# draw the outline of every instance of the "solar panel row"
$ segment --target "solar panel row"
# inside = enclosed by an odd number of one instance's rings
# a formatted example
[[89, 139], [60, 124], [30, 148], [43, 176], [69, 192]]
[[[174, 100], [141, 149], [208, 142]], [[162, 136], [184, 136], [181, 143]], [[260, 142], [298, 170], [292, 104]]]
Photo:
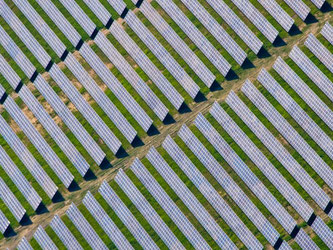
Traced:
[[54, 172], [59, 178], [65, 186], [68, 189], [74, 179], [74, 177], [64, 164], [59, 158], [42, 136], [32, 124], [25, 115], [12, 98], [8, 97], [3, 105], [4, 107], [20, 128], [42, 156], [47, 162]]
[[252, 22], [267, 39], [272, 43], [273, 43], [278, 35], [278, 32], [273, 26], [253, 5], [249, 0], [231, 0], [247, 18]]
[[58, 249], [56, 245], [55, 245], [51, 239], [45, 231], [42, 226], [38, 226], [38, 227], [34, 234], [34, 238], [40, 246], [42, 249], [49, 250], [54, 249]]
[[210, 247], [199, 233], [182, 212], [158, 183], [141, 162], [137, 157], [132, 164], [131, 169], [141, 182], [148, 190], [156, 200], [163, 209], [170, 217], [186, 237], [196, 249], [202, 248], [203, 249], [209, 249]]
[[328, 136], [309, 116], [292, 98], [279, 84], [265, 69], [262, 69], [257, 78], [260, 82], [270, 93], [284, 108], [293, 118], [311, 137], [325, 152], [329, 156], [333, 159], [333, 142]]
[[278, 57], [273, 66], [273, 69], [291, 86], [294, 90], [321, 119], [333, 130], [333, 115], [332, 110], [329, 109], [325, 103], [321, 100], [293, 70], [285, 63], [281, 57]]
[[165, 223], [146, 199], [134, 185], [121, 168], [114, 179], [117, 183], [130, 199], [132, 202], [148, 222], [163, 241], [167, 246], [168, 248], [173, 249], [185, 249], [184, 247]]
[[126, 14], [125, 20], [128, 25], [145, 44], [165, 67], [170, 73], [180, 84], [190, 95], [193, 99], [199, 91], [199, 87], [187, 73], [170, 54], [159, 42], [149, 30], [131, 10]]
[[116, 246], [117, 248], [122, 249], [133, 249], [133, 248], [118, 228], [117, 226], [111, 219], [105, 211], [90, 192], [91, 191], [88, 191], [82, 202], [106, 233]]
[[290, 144], [307, 162], [317, 173], [326, 183], [328, 186], [332, 188], [333, 174], [332, 170], [314, 150], [309, 145], [298, 133], [287, 121], [260, 92], [250, 81], [246, 81], [241, 90], [271, 123], [281, 134]]
[[21, 221], [26, 213], [26, 211], [23, 207], [9, 188], [1, 177], [0, 178], [0, 197], [1, 199], [5, 204], [18, 222], [22, 222]]
[[36, 211], [42, 201], [41, 197], [38, 194], [25, 177], [13, 161], [8, 155], [2, 146], [0, 146], [0, 165], [2, 168], [13, 182], [14, 184], [23, 195], [28, 202], [35, 211]]
[[230, 196], [241, 209], [247, 216], [270, 243], [272, 246], [276, 243], [279, 237], [279, 234], [274, 228], [271, 224], [263, 215], [259, 210], [252, 202], [244, 192], [236, 183], [217, 161], [210, 153], [202, 143], [195, 136], [187, 126], [183, 125], [178, 134], [185, 143], [207, 169], [210, 173]]
[[310, 59], [296, 46], [295, 45], [289, 54], [289, 56], [315, 84], [324, 92], [327, 97], [329, 97], [332, 102], [333, 100], [333, 84], [328, 78]]
[[204, 135], [225, 160], [234, 170], [255, 195], [256, 195], [272, 214], [286, 230], [289, 234], [294, 228], [296, 226], [296, 222], [294, 220], [283, 207], [276, 199], [268, 190], [258, 178], [241, 159], [237, 154], [218, 133], [212, 126], [204, 117], [201, 113], [196, 117], [195, 123], [196, 126]]
[[229, 6], [222, 1], [220, 0], [207, 0], [207, 2], [222, 18], [233, 30], [247, 45], [255, 54], [258, 54], [261, 49], [263, 45], [263, 44], [246, 25], [239, 18], [229, 7]]
[[198, 76], [205, 84], [207, 86], [211, 86], [215, 79], [215, 77], [211, 71], [207, 67], [197, 56], [187, 45], [172, 28], [162, 17], [157, 10], [153, 8], [149, 2], [143, 1], [140, 7], [140, 10], [145, 16], [152, 24], [163, 37], [184, 60]]
[[304, 44], [326, 67], [333, 73], [333, 55], [317, 38], [311, 33], [310, 33]]
[[235, 94], [233, 91], [231, 94], [229, 94], [226, 101], [237, 114], [243, 121], [254, 133], [260, 140], [270, 151], [288, 171], [295, 179], [310, 195], [317, 203], [320, 207], [325, 208], [330, 200], [328, 196], [324, 192], [300, 165], [289, 153], [281, 144], [270, 132], [259, 120], [245, 105]]
[[292, 27], [294, 23], [294, 21], [282, 7], [274, 0], [258, 0], [258, 1], [267, 11], [288, 33]]
[[212, 217], [198, 200], [177, 175], [170, 167], [167, 163], [157, 151], [154, 147], [151, 147], [146, 157], [164, 179], [183, 202], [200, 223], [206, 230], [221, 248], [225, 247], [229, 249], [235, 249], [236, 247], [230, 239], [223, 231]]
[[332, 25], [328, 22], [326, 22], [324, 26], [320, 32], [333, 46], [333, 29]]
[[304, 21], [308, 16], [310, 12], [310, 8], [301, 0], [284, 0], [289, 7]]
[[64, 223], [60, 218], [58, 215], [55, 215], [49, 225], [65, 246], [66, 248], [71, 249], [79, 249], [77, 250], [83, 249], [77, 240]]
[[[146, 55], [118, 23], [114, 22], [109, 29], [111, 33], [145, 72], [155, 84], [164, 95], [178, 111], [179, 107], [180, 108], [184, 101], [184, 99], [165, 77], [158, 69], [150, 60]], [[193, 99], [197, 94], [199, 90], [199, 87], [190, 88], [192, 87], [186, 89]]]
[[66, 212], [66, 214], [71, 221], [79, 231], [81, 233], [84, 238], [92, 248], [93, 249], [108, 249], [104, 243], [83, 215], [75, 205], [76, 204], [72, 203], [69, 208]]
[[185, 154], [179, 147], [171, 138], [172, 137], [167, 137], [163, 143], [163, 147], [182, 170], [207, 200], [240, 239], [246, 247], [251, 248], [262, 248], [261, 244], [253, 235], [236, 214], [207, 180], [199, 171]]
[[99, 192], [107, 203], [113, 210], [116, 214], [139, 243], [144, 249], [159, 249], [156, 244], [149, 235], [140, 224], [130, 211], [123, 202], [105, 180], [100, 187]]
[[[208, 59], [219, 71], [225, 77], [229, 71], [231, 66], [216, 49], [198, 29], [194, 25], [178, 7], [170, 0], [164, 1], [157, 1], [161, 6], [183, 31], [203, 53]], [[128, 17], [126, 16], [125, 20]]]

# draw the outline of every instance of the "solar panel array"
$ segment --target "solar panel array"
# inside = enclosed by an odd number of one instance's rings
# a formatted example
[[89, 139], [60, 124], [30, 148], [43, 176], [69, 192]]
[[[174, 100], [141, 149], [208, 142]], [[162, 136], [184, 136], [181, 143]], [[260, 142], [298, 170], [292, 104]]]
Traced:
[[282, 7], [274, 0], [258, 0], [258, 1], [267, 11], [271, 16], [273, 16], [276, 21], [288, 32], [289, 32], [294, 23], [294, 21]]
[[250, 1], [246, 0], [233, 0], [232, 2], [236, 5], [245, 16], [253, 23], [268, 40], [272, 43], [273, 43], [278, 35], [278, 32], [268, 21], [253, 5]]
[[153, 146], [146, 156], [147, 158], [178, 196], [201, 224], [221, 248], [226, 247], [233, 249], [236, 248], [234, 244], [230, 239], [223, 231], [193, 194], [185, 185], [177, 175], [170, 167], [167, 163], [157, 151]]
[[306, 40], [304, 44], [331, 72], [333, 72], [333, 55], [317, 38], [311, 33]]
[[121, 169], [115, 178], [115, 180], [117, 183], [131, 200], [136, 207], [148, 222], [154, 229], [159, 236], [167, 246], [169, 248], [180, 249], [184, 249], [181, 243], [172, 232], [169, 227], [165, 224], [151, 205], [150, 205], [146, 199], [139, 191]]
[[205, 197], [208, 201], [236, 234], [248, 248], [263, 248], [259, 241], [255, 238], [246, 226], [245, 226], [234, 212], [202, 174], [201, 174], [183, 152], [172, 139], [171, 137], [167, 137], [162, 146], [168, 153], [182, 170]]
[[147, 18], [163, 37], [191, 68], [205, 84], [207, 86], [211, 86], [215, 79], [215, 77], [211, 71], [207, 67], [197, 56], [178, 35], [166, 21], [162, 17], [158, 12], [158, 11], [153, 8], [150, 3], [144, 0], [140, 7], [140, 12], [144, 14], [146, 18]]
[[0, 197], [3, 202], [4, 202], [11, 212], [17, 221], [20, 222], [22, 219], [26, 212], [26, 211], [23, 207], [9, 188], [6, 184], [2, 178], [0, 178]]
[[80, 232], [84, 238], [93, 249], [108, 249], [101, 239], [94, 230], [84, 216], [75, 205], [76, 204], [72, 203], [69, 208], [66, 212], [66, 214], [71, 221]]
[[332, 25], [328, 22], [327, 21], [321, 31], [321, 33], [333, 46], [333, 29]]
[[[317, 10], [302, 1], [275, 1], [221, 0], [157, 1], [131, 0], [137, 9], [124, 0], [58, 1], [0, 0], [0, 45], [4, 52], [0, 57], [0, 72], [3, 82], [0, 86], [0, 169], [3, 174], [0, 179], [0, 232], [7, 238], [20, 234], [12, 240], [18, 249], [83, 249], [87, 248], [152, 249], [169, 248], [174, 249], [259, 248], [290, 249], [298, 246], [305, 249], [333, 248], [333, 234], [329, 225], [333, 219], [332, 184], [333, 143], [332, 82], [332, 30], [325, 11], [331, 5], [323, 0], [311, 2], [325, 14], [317, 15]], [[241, 88], [236, 88], [241, 94], [229, 90], [233, 83], [227, 87], [228, 94], [223, 104], [201, 105], [202, 94], [215, 90], [217, 79], [233, 80], [244, 76], [242, 72], [257, 65], [256, 58], [269, 57], [270, 53], [283, 52], [281, 39], [294, 44], [289, 54], [289, 59], [278, 57], [269, 71], [261, 70], [254, 85], [248, 79]], [[317, 17], [319, 21], [306, 39], [285, 39], [287, 33], [278, 34], [281, 27], [292, 35], [301, 21], [311, 25]], [[134, 148], [147, 143], [144, 159], [135, 158], [126, 171], [121, 167], [129, 162], [118, 159], [127, 156], [127, 151], [142, 154]], [[170, 130], [169, 123], [182, 122], [183, 109], [196, 115], [191, 126], [182, 125], [179, 131]], [[59, 214], [37, 226], [39, 217], [50, 210]], [[80, 182], [97, 178], [98, 184], [102, 174], [103, 182], [98, 189], [87, 181], [82, 188]], [[121, 166], [113, 176], [101, 170], [110, 165]], [[35, 230], [25, 235], [25, 228], [17, 230], [19, 225]], [[152, 136], [163, 132], [159, 136], [146, 140], [146, 134]], [[264, 35], [272, 45], [260, 41]], [[101, 169], [95, 175], [95, 162]], [[321, 36], [315, 37], [322, 25]], [[154, 138], [164, 138], [161, 144]], [[218, 98], [215, 93], [208, 98]]]
[[[231, 66], [219, 53], [214, 47], [201, 32], [197, 29], [180, 9], [171, 1], [163, 1], [164, 4], [160, 3], [165, 10], [172, 18], [181, 28], [186, 34], [197, 46], [215, 67], [220, 71], [223, 76], [226, 76], [229, 71]], [[191, 1], [183, 2], [198, 19], [199, 21], [203, 22], [203, 20], [209, 21], [209, 16], [201, 17], [198, 13], [205, 14], [205, 11], [201, 5], [195, 2]], [[225, 40], [223, 45], [229, 49], [230, 52], [236, 51], [237, 50], [242, 50], [232, 42], [229, 45], [228, 42], [232, 39], [223, 32], [222, 33], [226, 35], [222, 39], [218, 39], [219, 43], [220, 41]], [[242, 64], [243, 60], [239, 58], [239, 55], [235, 55], [234, 53], [230, 53], [234, 57], [239, 64]], [[208, 27], [213, 27], [210, 26], [216, 24], [211, 17], [211, 23]], [[207, 28], [206, 23], [202, 23], [206, 26]], [[212, 30], [209, 28], [210, 32]]]
[[161, 44], [158, 41], [152, 34], [143, 24], [133, 12], [129, 11], [125, 18], [125, 20], [128, 25], [145, 44], [154, 54], [157, 58], [183, 87], [189, 94], [193, 99], [198, 92], [199, 88], [186, 72]]
[[304, 53], [296, 46], [290, 51], [289, 56], [302, 70], [325, 94], [328, 97], [333, 101], [333, 84], [329, 79]]
[[263, 44], [253, 33], [239, 18], [229, 7], [229, 6], [222, 1], [214, 0], [207, 0], [207, 2], [222, 18], [237, 34], [247, 45], [255, 54], [258, 54], [263, 45]]
[[131, 169], [153, 196], [157, 200], [160, 205], [170, 217], [195, 248], [204, 248], [208, 249], [209, 245], [205, 241], [199, 233], [189, 221], [186, 217], [172, 200], [158, 183], [155, 179], [148, 171], [137, 157], [132, 164]]
[[34, 238], [43, 250], [44, 249], [58, 249], [51, 239], [45, 231], [42, 226], [39, 226], [34, 234]]
[[284, 61], [280, 56], [275, 62], [273, 66], [274, 69], [297, 93], [313, 110], [332, 130], [333, 128], [333, 121], [332, 110], [327, 107], [327, 106], [304, 82]]

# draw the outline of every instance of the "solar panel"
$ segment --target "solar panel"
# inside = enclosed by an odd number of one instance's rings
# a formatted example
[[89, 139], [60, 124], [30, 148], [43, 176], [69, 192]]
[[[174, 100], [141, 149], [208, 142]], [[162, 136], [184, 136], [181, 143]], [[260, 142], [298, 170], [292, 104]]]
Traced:
[[[12, 0], [15, 4], [25, 16], [34, 27], [45, 40], [48, 44], [55, 52], [60, 58], [61, 56], [66, 49], [66, 47], [57, 36], [49, 27], [43, 19], [29, 3], [27, 0]], [[48, 62], [52, 59], [50, 58]], [[19, 23], [18, 21], [17, 24]]]
[[322, 9], [321, 8], [325, 2], [325, 0], [311, 0], [311, 1], [318, 9]]
[[[94, 160], [95, 160], [97, 164], [100, 164], [105, 157], [105, 154], [101, 150], [97, 144], [86, 131], [83, 127], [77, 120], [60, 99], [51, 87], [47, 84], [45, 80], [37, 75], [36, 80], [34, 83], [36, 87], [57, 113], [68, 127], [89, 153]], [[31, 65], [31, 70], [26, 70], [25, 65], [23, 62], [26, 61], [30, 63], [27, 58], [8, 35], [9, 34], [0, 32], [7, 42], [2, 44], [4, 47], [11, 56], [26, 74], [29, 74], [30, 71], [35, 72], [35, 67]], [[9, 65], [1, 55], [0, 57], [1, 71], [4, 76], [13, 88], [16, 89], [19, 84], [19, 76], [15, 72]], [[15, 54], [20, 54], [20, 60], [15, 60]], [[54, 194], [50, 194], [47, 192], [49, 196]], [[46, 185], [49, 182], [45, 181]], [[52, 187], [51, 183], [49, 187]], [[41, 186], [45, 185], [40, 184]], [[0, 38], [0, 42], [2, 41]]]
[[154, 178], [140, 161], [137, 157], [132, 164], [131, 169], [134, 173], [148, 190], [163, 209], [169, 216], [189, 241], [190, 241], [194, 248], [199, 249], [208, 249], [210, 248], [204, 239], [186, 217], [173, 201]]
[[97, 0], [84, 0], [84, 2], [92, 11], [105, 26], [109, 21], [111, 17], [111, 15], [101, 3]]
[[258, 1], [267, 11], [287, 32], [289, 32], [294, 23], [294, 21], [282, 7], [274, 0], [258, 0]]
[[322, 29], [320, 33], [333, 45], [333, 26], [328, 22], [326, 22]]
[[303, 249], [319, 249], [317, 245], [312, 241], [309, 241], [309, 236], [301, 229], [298, 233], [295, 238], [295, 240], [299, 246]]
[[72, 27], [70, 23], [64, 16], [57, 8], [53, 3], [51, 0], [35, 0], [38, 4], [52, 20], [56, 25], [63, 33], [70, 42], [75, 46], [78, 44], [81, 39], [81, 37], [77, 31]]
[[65, 246], [66, 248], [71, 249], [75, 249], [80, 250], [78, 249], [83, 249], [76, 239], [60, 218], [58, 215], [55, 215], [49, 225], [59, 238]]
[[132, 234], [139, 243], [144, 249], [159, 249], [155, 243], [144, 229], [126, 206], [109, 185], [104, 181], [100, 187], [99, 192], [108, 204], [117, 215], [127, 228]]
[[[19, 93], [19, 95], [24, 102], [33, 113], [38, 120], [48, 133], [62, 150], [78, 171], [83, 177], [86, 174], [90, 166], [83, 156], [80, 153], [66, 136], [62, 130], [58, 126], [49, 115], [41, 104], [37, 100], [28, 88], [27, 86], [23, 85]], [[35, 81], [41, 81], [41, 76], [39, 75]]]
[[[85, 70], [83, 67], [75, 58], [70, 52], [64, 62], [74, 75], [78, 79], [82, 85], [89, 93], [106, 114], [125, 137], [130, 143], [133, 141], [137, 134], [135, 130], [122, 114], [106, 95], [92, 78]], [[84, 42], [80, 50], [83, 54], [90, 53], [90, 47]]]
[[[151, 120], [145, 112], [137, 103], [133, 98], [121, 84], [90, 47], [86, 46], [86, 49], [80, 51], [81, 54], [94, 70], [107, 86], [111, 90], [124, 106], [132, 115], [136, 120], [143, 128], [146, 132], [152, 124]], [[50, 0], [41, 1], [37, 0], [39, 4], [52, 20], [71, 42], [75, 47], [81, 39], [81, 37], [79, 34], [63, 15]]]
[[333, 159], [333, 141], [325, 133], [309, 116], [293, 99], [275, 80], [267, 71], [263, 69], [260, 73], [257, 78], [261, 83], [270, 93], [284, 108], [293, 118], [311, 137], [325, 152], [329, 156]]
[[[168, 110], [165, 106], [157, 97], [154, 93], [140, 77], [123, 57], [110, 42], [102, 32], [97, 32], [96, 36], [94, 40], [96, 44], [104, 53], [109, 59], [117, 68], [122, 74], [131, 84], [148, 105], [156, 114], [159, 118], [162, 122], [168, 113]], [[72, 15], [81, 25], [84, 30], [90, 35], [93, 33], [92, 29], [90, 26], [94, 25], [90, 19], [82, 10], [76, 2], [72, 0], [60, 0], [66, 8]], [[146, 131], [148, 130], [151, 124], [150, 124]]]
[[230, 207], [222, 198], [220, 195], [201, 173], [173, 140], [169, 135], [163, 142], [162, 146], [187, 176], [191, 181], [198, 189], [217, 212], [230, 227], [239, 238], [244, 244], [248, 249], [255, 248], [259, 249], [263, 247], [260, 242], [256, 239], [250, 231]]
[[123, 0], [108, 0], [109, 4], [114, 8], [119, 15], [121, 15], [126, 7], [125, 1], [124, 3]]
[[310, 12], [310, 8], [301, 0], [284, 0], [284, 1], [303, 21], [306, 19]]
[[267, 39], [272, 43], [274, 42], [279, 33], [269, 21], [257, 10], [249, 0], [231, 0], [247, 18], [252, 22]]
[[30, 122], [15, 102], [11, 97], [8, 97], [5, 102], [3, 106], [8, 112], [31, 142], [46, 161], [65, 186], [67, 189], [73, 181], [74, 177], [64, 164], [58, 157], [42, 136]]
[[[250, 81], [246, 81], [241, 90], [261, 112], [272, 124], [290, 144], [316, 172], [326, 183], [329, 187], [333, 188], [333, 173], [331, 169], [315, 151], [298, 133], [287, 121], [270, 103], [259, 91]], [[333, 112], [332, 115], [333, 118]]]
[[[220, 154], [228, 163], [241, 178], [248, 186], [252, 191], [261, 201], [269, 210], [272, 214], [286, 230], [290, 235], [296, 227], [296, 222], [287, 212], [281, 205], [263, 185], [259, 179], [256, 182], [256, 176], [250, 171], [243, 171], [244, 168], [241, 165], [246, 166], [235, 152], [231, 149], [230, 145], [226, 147], [226, 143], [223, 139], [207, 120], [204, 117], [200, 112], [195, 121], [195, 124], [197, 127]], [[307, 236], [303, 239], [308, 242], [311, 242], [311, 238]], [[234, 92], [231, 92], [232, 95]], [[228, 97], [229, 99], [230, 93]]]
[[17, 246], [17, 249], [20, 250], [33, 250], [33, 249], [29, 243], [26, 239], [27, 238], [23, 237], [20, 242]]
[[263, 45], [263, 44], [246, 25], [239, 18], [230, 8], [228, 8], [230, 7], [221, 0], [207, 0], [207, 2], [223, 19], [232, 29], [247, 45], [255, 54], [258, 54]]
[[274, 69], [294, 90], [325, 123], [333, 130], [333, 116], [332, 112], [323, 101], [319, 98], [295, 72], [285, 63], [280, 56], [276, 61], [273, 66]]
[[227, 97], [226, 101], [237, 114], [249, 127], [261, 141], [296, 180], [310, 195], [317, 203], [320, 207], [325, 208], [330, 200], [326, 194], [299, 164], [268, 130], [258, 119], [232, 91]]
[[9, 25], [11, 28], [19, 37], [29, 50], [33, 53], [36, 58], [45, 69], [51, 60], [51, 58], [44, 49], [37, 41], [23, 24], [7, 5], [4, 1], [5, 0], [0, 0], [0, 3], [2, 7], [1, 11], [1, 15]]
[[76, 5], [75, 2], [71, 0], [60, 0], [60, 1], [65, 8], [69, 11], [72, 16], [79, 24], [85, 31], [90, 37], [96, 29], [96, 26], [85, 13], [80, 7], [77, 3]]
[[6, 217], [0, 209], [0, 231], [3, 235], [5, 233], [10, 224], [9, 220]]
[[[92, 78], [85, 70], [83, 67], [75, 58], [70, 52], [64, 61], [66, 65], [83, 86], [89, 93], [104, 111], [116, 126], [122, 133], [126, 138], [131, 143], [136, 135], [136, 131], [134, 129], [105, 94], [103, 92], [98, 86]], [[25, 15], [32, 23], [38, 31], [55, 51], [60, 58], [66, 48], [59, 38], [55, 34], [32, 7], [28, 2], [24, 1], [17, 1], [19, 2], [18, 6]], [[84, 43], [82, 49], [86, 51], [88, 45]], [[79, 8], [75, 8], [75, 12], [77, 12]]]
[[25, 177], [19, 169], [8, 155], [4, 149], [0, 145], [0, 165], [1, 165], [3, 169], [13, 182], [14, 184], [19, 190], [34, 210], [36, 211], [42, 201], [41, 197], [38, 194]]
[[93, 128], [114, 154], [116, 154], [120, 147], [121, 147], [121, 143], [114, 134], [104, 122], [96, 112], [86, 101], [76, 88], [73, 85], [57, 65], [54, 65], [49, 72], [51, 76], [62, 90]]
[[108, 249], [104, 243], [94, 230], [89, 223], [85, 218], [83, 215], [75, 205], [76, 204], [72, 203], [69, 208], [66, 212], [66, 214], [71, 221], [82, 235], [84, 238], [92, 248], [93, 249]]
[[167, 246], [168, 248], [183, 249], [184, 248], [180, 241], [176, 237], [170, 229], [161, 218], [154, 209], [140, 192], [126, 175], [122, 169], [120, 169], [115, 178], [115, 180], [120, 187], [126, 194], [132, 202], [144, 217]]
[[333, 54], [316, 38], [311, 32], [308, 37], [304, 43], [307, 48], [330, 70], [333, 74]]
[[128, 25], [145, 44], [165, 67], [170, 73], [182, 86], [190, 95], [193, 99], [199, 91], [199, 88], [186, 72], [178, 63], [160, 43], [149, 30], [131, 10], [126, 14], [125, 20]]
[[311, 225], [314, 230], [330, 249], [332, 249], [333, 247], [333, 240], [332, 242], [333, 237], [333, 233], [332, 231], [318, 215], [315, 220], [312, 225]]
[[235, 60], [239, 65], [243, 65], [242, 64], [246, 58], [246, 53], [232, 38], [222, 27], [209, 13], [197, 0], [186, 1], [182, 0], [183, 3], [196, 17], [214, 37], [228, 52]]
[[[159, 4], [177, 24], [183, 31], [203, 53], [208, 59], [218, 70], [225, 77], [229, 71], [231, 66], [225, 59], [207, 39], [193, 24], [179, 8], [170, 0], [165, 0], [163, 1], [157, 1]], [[127, 14], [125, 20], [130, 16]], [[239, 55], [236, 55], [236, 59], [237, 59]], [[242, 58], [243, 60], [246, 58]], [[240, 60], [236, 60], [237, 62]], [[229, 54], [233, 55], [232, 53]], [[239, 47], [236, 48], [239, 49]]]
[[272, 214], [286, 230], [286, 231], [290, 233], [296, 225], [296, 223], [293, 219], [283, 207], [268, 190], [256, 176], [241, 159], [237, 154], [218, 133], [212, 126], [204, 117], [201, 113], [196, 117], [195, 124], [197, 127], [220, 154], [224, 159], [234, 170], [255, 195], [256, 195]]
[[113, 242], [117, 248], [122, 249], [134, 249], [131, 245], [108, 215], [90, 192], [89, 190], [82, 201], [82, 202], [105, 232]]
[[165, 180], [187, 207], [196, 218], [199, 222], [211, 236], [221, 248], [235, 249], [236, 247], [229, 237], [227, 236], [208, 212], [176, 174], [170, 167], [167, 163], [157, 151], [154, 147], [151, 147], [146, 157], [159, 173]]
[[[168, 109], [165, 106], [157, 97], [148, 86], [140, 77], [136, 72], [117, 50], [103, 34], [99, 32], [96, 37], [94, 41], [108, 58], [115, 66], [137, 92], [141, 97], [154, 112], [158, 117], [162, 122], [168, 113]], [[151, 122], [150, 124], [146, 131], [150, 128]]]
[[10, 55], [14, 61], [18, 64], [29, 79], [31, 78], [36, 70], [35, 68], [29, 60], [9, 36], [3, 28], [4, 27], [0, 26], [0, 42], [1, 44], [6, 50]]
[[331, 101], [333, 101], [333, 84], [328, 78], [302, 51], [296, 46], [295, 45], [289, 54], [289, 56], [302, 70], [325, 94], [326, 96], [330, 98]]
[[43, 250], [49, 250], [58, 249], [56, 245], [55, 245], [51, 239], [45, 231], [42, 226], [38, 226], [38, 227], [35, 233], [34, 234], [34, 238]]
[[205, 84], [206, 86], [210, 86], [213, 81], [214, 83], [215, 77], [213, 74], [201, 60], [197, 56], [187, 45], [172, 28], [162, 17], [158, 12], [158, 11], [153, 8], [149, 2], [143, 1], [140, 6], [140, 10], [155, 28], [163, 37], [192, 69]]
[[273, 246], [279, 238], [279, 234], [270, 223], [259, 210], [252, 202], [244, 192], [229, 175], [224, 169], [210, 153], [202, 143], [200, 142], [186, 125], [183, 125], [179, 131], [178, 135], [185, 143], [207, 169], [210, 173], [230, 196], [241, 209], [259, 230], [270, 243]]
[[72, 114], [68, 108], [61, 100], [48, 83], [42, 78], [37, 78], [39, 79], [33, 83], [39, 91], [51, 106], [57, 114], [67, 126], [78, 140], [83, 146], [98, 165], [100, 165], [106, 156], [102, 150], [73, 114]]
[[[114, 22], [109, 29], [111, 33], [125, 49], [129, 54], [138, 64], [145, 72], [155, 84], [167, 98], [171, 103], [177, 110], [180, 108], [184, 101], [184, 99], [170, 83], [164, 76], [161, 72], [150, 60], [146, 55], [139, 47], [123, 29], [118, 22]], [[195, 88], [193, 89], [191, 88], [187, 90], [193, 99], [199, 91], [199, 88]]]
[[0, 178], [0, 197], [1, 199], [5, 204], [18, 222], [20, 222], [25, 214], [27, 212], [26, 211], [17, 199], [9, 188], [1, 177]]
[[0, 118], [0, 133], [1, 135], [14, 151], [19, 158], [29, 171], [43, 189], [50, 198], [52, 199], [58, 189], [57, 187], [51, 179], [26, 147], [21, 141], [11, 128], [7, 123], [1, 115]]

